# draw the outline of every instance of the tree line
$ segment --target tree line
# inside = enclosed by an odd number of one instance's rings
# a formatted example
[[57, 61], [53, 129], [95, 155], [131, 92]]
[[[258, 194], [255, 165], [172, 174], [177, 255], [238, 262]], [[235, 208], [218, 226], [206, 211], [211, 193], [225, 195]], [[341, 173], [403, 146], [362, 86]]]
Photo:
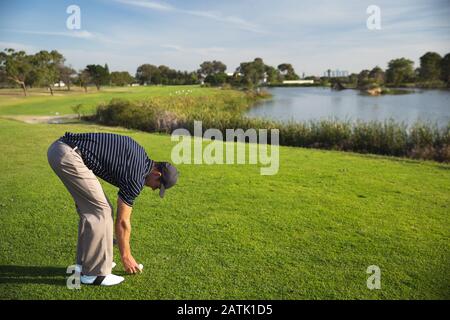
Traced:
[[[95, 86], [99, 91], [102, 86], [125, 86], [133, 84], [148, 85], [178, 85], [203, 84], [211, 86], [225, 86], [252, 88], [266, 84], [277, 85], [286, 80], [300, 80], [291, 63], [283, 63], [275, 67], [265, 64], [262, 58], [256, 58], [252, 61], [240, 63], [233, 73], [226, 73], [227, 66], [220, 61], [204, 61], [197, 70], [191, 72], [176, 70], [164, 65], [141, 64], [133, 77], [128, 71], [118, 71], [110, 72], [107, 64], [103, 65], [93, 64], [87, 65], [84, 69], [77, 71], [70, 66], [66, 65], [66, 60], [62, 54], [55, 50], [49, 52], [44, 50], [30, 55], [23, 51], [17, 51], [9, 48], [0, 53], [0, 86], [13, 84], [22, 88], [24, 95], [27, 95], [27, 89], [35, 87], [47, 87], [52, 96], [55, 84], [63, 82], [69, 91], [74, 84], [82, 87], [87, 91], [88, 86]], [[437, 52], [428, 52], [420, 58], [420, 66], [414, 70], [414, 62], [405, 58], [392, 59], [388, 64], [388, 68], [384, 70], [377, 66], [370, 70], [363, 70], [358, 74], [353, 73], [349, 76], [331, 79], [360, 88], [366, 88], [385, 85], [400, 86], [405, 84], [418, 83], [426, 87], [450, 86], [450, 53], [442, 57]], [[315, 79], [318, 84], [326, 85], [331, 81], [326, 77], [317, 78], [312, 76], [304, 79]]]
[[414, 61], [404, 58], [400, 58], [389, 60], [386, 71], [377, 66], [370, 70], [366, 69], [357, 74], [354, 73], [346, 77], [338, 77], [333, 80], [338, 81], [362, 89], [368, 89], [372, 87], [390, 86], [394, 87], [407, 86], [416, 86], [433, 88], [440, 87], [450, 87], [450, 53], [442, 56], [435, 52], [428, 52], [420, 57], [420, 67], [414, 68]]
[[255, 87], [265, 82], [270, 83], [278, 83], [284, 80], [295, 80], [299, 78], [291, 64], [287, 63], [280, 64], [277, 68], [266, 65], [261, 58], [257, 58], [250, 62], [242, 62], [232, 75], [226, 73], [227, 66], [219, 61], [206, 61], [200, 64], [200, 69], [191, 72], [176, 70], [164, 65], [143, 64], [138, 67], [135, 76], [126, 71], [118, 71], [110, 72], [108, 65], [91, 64], [78, 71], [65, 64], [66, 60], [62, 54], [55, 50], [49, 52], [44, 50], [30, 55], [23, 51], [17, 51], [9, 48], [0, 53], [0, 86], [15, 85], [21, 87], [26, 97], [28, 88], [39, 87], [46, 87], [53, 96], [54, 87], [62, 82], [70, 92], [71, 85], [78, 85], [86, 91], [89, 86], [95, 86], [99, 91], [102, 86], [125, 86], [133, 84], [148, 85], [179, 85], [204, 84], [212, 86], [221, 86], [225, 84], [242, 87]]
[[138, 67], [135, 78], [141, 84], [189, 84], [204, 83], [213, 86], [221, 86], [225, 84], [238, 87], [253, 87], [261, 84], [265, 82], [280, 83], [284, 80], [295, 80], [299, 79], [292, 65], [288, 63], [281, 64], [276, 68], [265, 64], [261, 58], [256, 58], [250, 62], [242, 62], [233, 74], [226, 74], [227, 67], [223, 62], [214, 60], [201, 63], [199, 69], [193, 72], [180, 74], [179, 71], [171, 70], [164, 70], [168, 67], [162, 66], [157, 66], [149, 64], [145, 64]]

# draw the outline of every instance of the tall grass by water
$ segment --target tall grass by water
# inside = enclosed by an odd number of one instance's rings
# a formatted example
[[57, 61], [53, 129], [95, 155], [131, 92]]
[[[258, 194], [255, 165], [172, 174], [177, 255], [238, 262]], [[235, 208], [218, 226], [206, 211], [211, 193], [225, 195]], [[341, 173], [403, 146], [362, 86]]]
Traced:
[[316, 121], [282, 123], [284, 122], [245, 117], [244, 112], [258, 100], [267, 97], [266, 93], [249, 92], [245, 93], [225, 90], [223, 94], [208, 96], [153, 97], [142, 101], [133, 101], [121, 99], [114, 99], [107, 103], [99, 105], [95, 115], [89, 118], [102, 124], [127, 127], [150, 132], [160, 132], [169, 133], [178, 128], [185, 128], [193, 134], [194, 120], [201, 121], [203, 130], [211, 128], [218, 129], [225, 135], [225, 129], [280, 129], [280, 145], [356, 152], [448, 162], [450, 161], [450, 123], [444, 128], [440, 128], [433, 124], [418, 122], [411, 126], [391, 120], [367, 122], [331, 119]]

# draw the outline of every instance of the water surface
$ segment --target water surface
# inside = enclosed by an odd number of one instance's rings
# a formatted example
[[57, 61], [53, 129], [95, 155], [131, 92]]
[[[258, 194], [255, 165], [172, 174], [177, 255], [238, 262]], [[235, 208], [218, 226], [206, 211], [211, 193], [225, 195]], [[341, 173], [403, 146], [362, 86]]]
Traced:
[[427, 122], [436, 123], [440, 126], [446, 126], [450, 120], [450, 91], [444, 90], [416, 90], [411, 94], [371, 96], [361, 94], [358, 90], [351, 90], [335, 91], [328, 88], [316, 87], [286, 87], [282, 88], [271, 88], [267, 90], [273, 95], [272, 99], [262, 101], [248, 111], [246, 115], [284, 121], [303, 121], [335, 118], [341, 120], [358, 120], [369, 121], [374, 120], [383, 121], [392, 118], [398, 122], [403, 122], [409, 125], [419, 120]]

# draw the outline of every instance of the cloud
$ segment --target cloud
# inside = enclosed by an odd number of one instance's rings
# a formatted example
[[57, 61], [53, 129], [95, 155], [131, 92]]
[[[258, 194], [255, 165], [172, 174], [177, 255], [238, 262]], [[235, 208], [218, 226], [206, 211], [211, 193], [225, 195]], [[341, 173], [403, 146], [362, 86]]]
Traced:
[[197, 10], [187, 10], [179, 8], [166, 4], [158, 3], [153, 1], [131, 0], [116, 0], [116, 2], [121, 3], [127, 5], [141, 7], [149, 9], [161, 11], [172, 12], [206, 18], [212, 20], [228, 24], [240, 29], [257, 33], [268, 33], [258, 25], [236, 16], [226, 16], [218, 12], [207, 11]]
[[257, 33], [268, 33], [262, 29], [259, 25], [255, 24], [238, 17], [234, 16], [225, 16], [219, 13], [215, 12], [206, 11], [186, 10], [179, 10], [179, 11], [190, 15], [202, 17], [217, 21], [226, 23], [234, 26], [241, 29]]
[[38, 49], [38, 48], [32, 45], [25, 44], [21, 43], [11, 42], [6, 42], [0, 41], [0, 49], [2, 50], [8, 48], [12, 48], [17, 51], [26, 51], [27, 53], [40, 51]]
[[202, 48], [202, 47], [197, 48], [193, 47], [184, 47], [179, 45], [171, 44], [165, 44], [161, 45], [162, 48], [169, 49], [177, 52], [186, 53], [192, 53], [200, 55], [208, 55], [213, 54], [220, 53], [225, 51], [225, 49], [221, 47], [206, 47]]
[[19, 33], [35, 35], [54, 36], [68, 37], [84, 39], [91, 39], [98, 38], [98, 35], [85, 30], [81, 31], [76, 30], [72, 31], [59, 32], [49, 31], [44, 31], [22, 30], [3, 30], [3, 31]]
[[176, 9], [174, 7], [167, 4], [162, 4], [157, 2], [151, 1], [146, 1], [126, 0], [116, 0], [116, 2], [123, 3], [123, 4], [152, 9], [162, 11], [172, 11]]
[[104, 35], [100, 33], [95, 32], [95, 33], [84, 30], [60, 31], [50, 31], [18, 30], [4, 29], [0, 31], [7, 32], [20, 33], [22, 34], [35, 35], [57, 37], [66, 37], [80, 39], [84, 40], [97, 41], [108, 44], [124, 44], [124, 39], [120, 40], [110, 37]]

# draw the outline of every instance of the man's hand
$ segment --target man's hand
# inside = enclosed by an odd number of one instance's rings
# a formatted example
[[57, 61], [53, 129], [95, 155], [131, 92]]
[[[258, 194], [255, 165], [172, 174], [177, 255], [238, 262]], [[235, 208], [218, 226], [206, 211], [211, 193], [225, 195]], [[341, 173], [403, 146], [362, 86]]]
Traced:
[[118, 202], [117, 217], [115, 227], [118, 246], [120, 251], [124, 268], [127, 273], [134, 274], [141, 271], [138, 265], [135, 260], [131, 254], [130, 244], [131, 224], [131, 216], [132, 208], [125, 203], [118, 196]]
[[128, 256], [130, 257], [122, 257], [122, 261], [124, 268], [127, 273], [134, 274], [135, 274], [142, 271], [141, 270], [135, 260], [132, 256]]

